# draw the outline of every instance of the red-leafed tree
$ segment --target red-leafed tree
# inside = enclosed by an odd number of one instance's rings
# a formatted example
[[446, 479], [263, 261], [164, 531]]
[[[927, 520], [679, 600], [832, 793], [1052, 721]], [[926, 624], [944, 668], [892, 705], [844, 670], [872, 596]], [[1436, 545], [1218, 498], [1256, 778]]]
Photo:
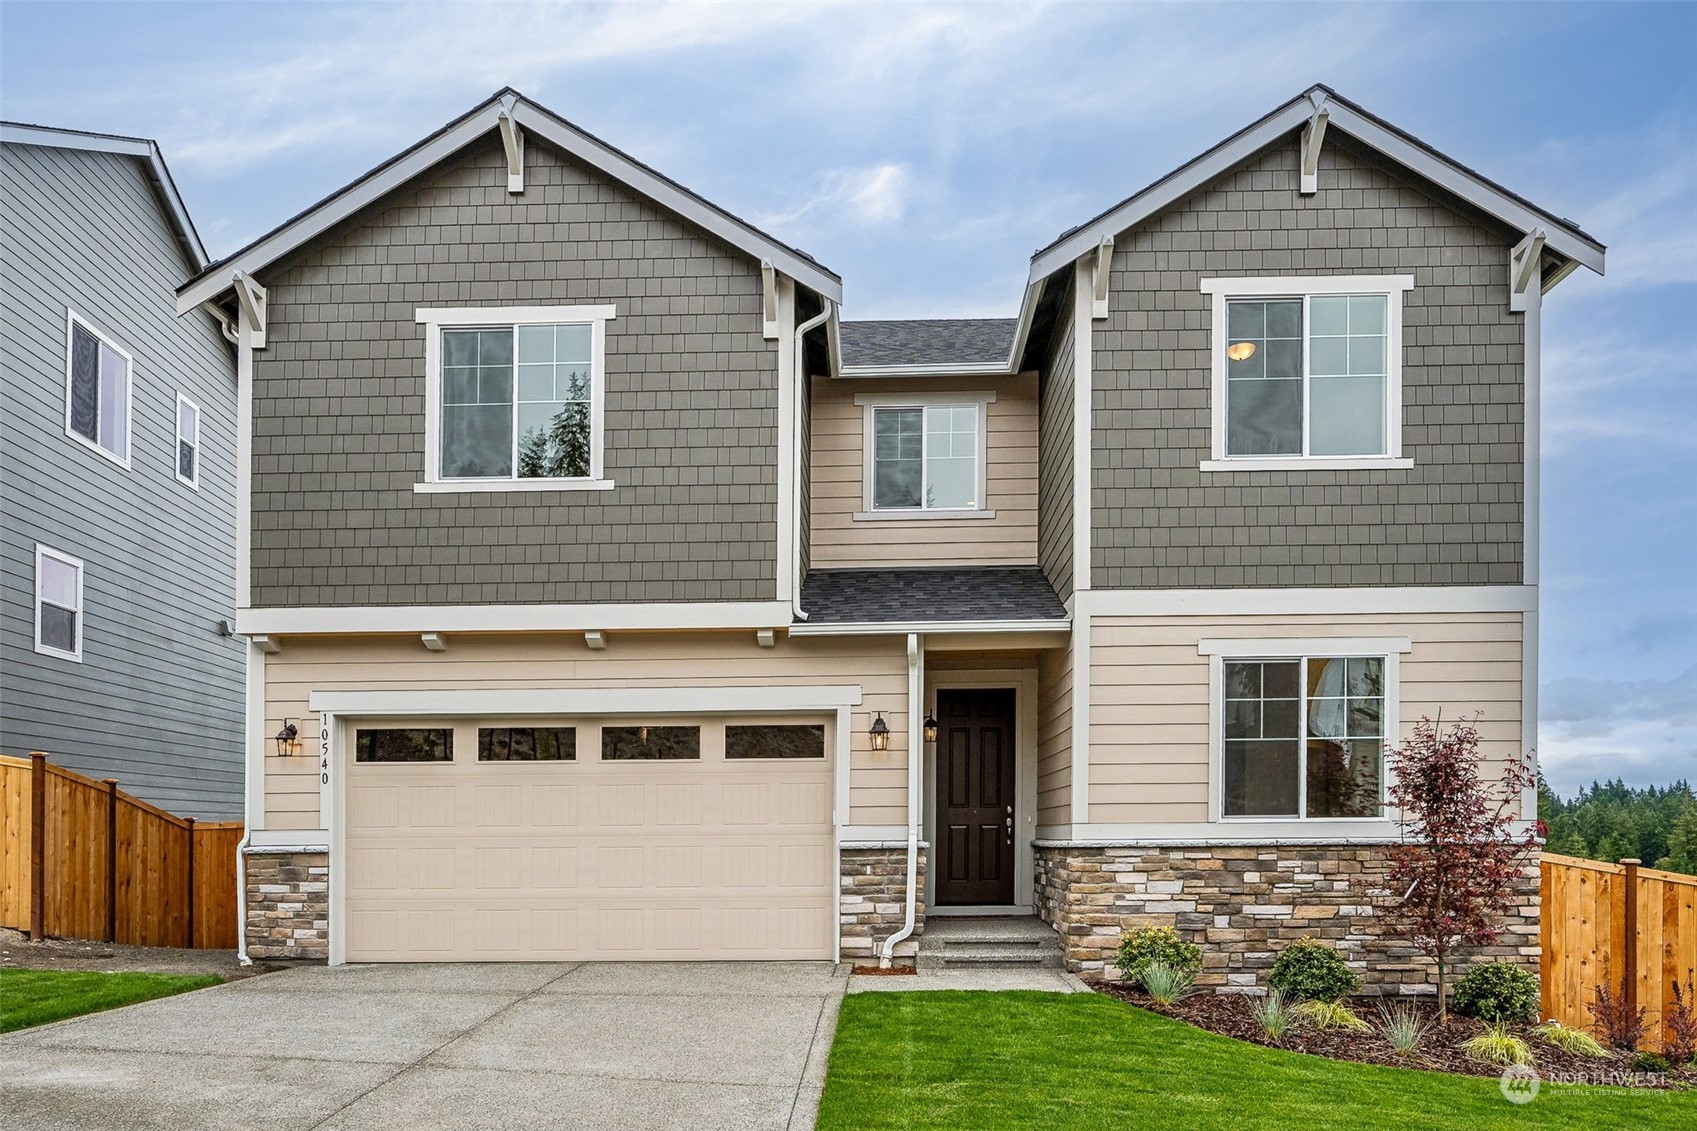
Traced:
[[1475, 717], [1441, 731], [1433, 720], [1423, 717], [1414, 727], [1412, 737], [1390, 753], [1393, 773], [1388, 791], [1389, 806], [1400, 812], [1401, 841], [1390, 849], [1387, 883], [1394, 897], [1388, 913], [1394, 928], [1437, 962], [1440, 1017], [1447, 1017], [1447, 979], [1451, 957], [1459, 947], [1491, 945], [1515, 898], [1517, 881], [1536, 840], [1535, 827], [1518, 834], [1523, 792], [1537, 783], [1531, 754], [1512, 760], [1495, 783], [1485, 778]]

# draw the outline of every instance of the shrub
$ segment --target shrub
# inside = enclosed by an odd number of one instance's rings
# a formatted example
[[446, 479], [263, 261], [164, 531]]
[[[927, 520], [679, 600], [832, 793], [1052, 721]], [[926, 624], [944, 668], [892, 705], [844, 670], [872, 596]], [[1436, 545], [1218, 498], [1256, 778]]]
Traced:
[[1509, 1032], [1504, 1024], [1488, 1024], [1484, 1032], [1469, 1039], [1461, 1044], [1462, 1051], [1472, 1059], [1486, 1063], [1501, 1065], [1529, 1065], [1533, 1063], [1531, 1049], [1524, 1040]]
[[1589, 1034], [1584, 1031], [1563, 1026], [1558, 1022], [1552, 1021], [1536, 1027], [1533, 1031], [1540, 1039], [1555, 1047], [1577, 1055], [1597, 1057], [1607, 1057], [1611, 1054]]
[[1644, 1052], [1635, 1056], [1631, 1063], [1631, 1067], [1634, 1071], [1644, 1073], [1665, 1073], [1671, 1070], [1672, 1066], [1668, 1058], [1660, 1054], [1652, 1052]]
[[1400, 1002], [1388, 1009], [1383, 1003], [1379, 1007], [1381, 1020], [1379, 1031], [1398, 1056], [1407, 1056], [1416, 1052], [1430, 1026], [1413, 1004], [1406, 1002]]
[[1322, 1030], [1338, 1030], [1360, 1032], [1369, 1031], [1370, 1026], [1345, 1005], [1340, 1002], [1309, 1000], [1298, 1004], [1292, 1013], [1295, 1018]]
[[1252, 1014], [1266, 1036], [1275, 1043], [1279, 1043], [1294, 1023], [1293, 1011], [1283, 992], [1276, 988], [1271, 988], [1264, 997], [1257, 1000], [1252, 1006]]
[[1634, 1052], [1648, 1029], [1645, 1007], [1630, 1008], [1627, 1001], [1627, 980], [1623, 974], [1618, 994], [1606, 980], [1595, 988], [1593, 1001], [1587, 1004], [1587, 1008], [1610, 1046], [1626, 1052]]
[[1116, 956], [1116, 964], [1123, 978], [1134, 983], [1143, 983], [1145, 968], [1152, 962], [1160, 962], [1175, 970], [1186, 971], [1193, 975], [1200, 971], [1202, 963], [1201, 948], [1196, 944], [1182, 940], [1172, 927], [1144, 927], [1126, 933], [1121, 937]]
[[1149, 962], [1143, 969], [1142, 983], [1153, 1001], [1162, 1006], [1169, 1006], [1192, 993], [1195, 975], [1190, 970], [1174, 967], [1158, 960]]
[[1289, 995], [1309, 1000], [1332, 1002], [1356, 991], [1360, 984], [1359, 976], [1349, 968], [1343, 958], [1331, 947], [1317, 940], [1303, 939], [1289, 945], [1280, 952], [1269, 978], [1269, 984]]
[[1499, 962], [1476, 966], [1464, 976], [1456, 986], [1451, 1003], [1453, 1010], [1463, 1016], [1489, 1021], [1531, 1021], [1537, 1018], [1539, 1003], [1539, 988], [1536, 976], [1517, 966]]
[[1664, 1020], [1666, 1031], [1663, 1052], [1674, 1065], [1682, 1066], [1690, 1064], [1697, 1055], [1697, 990], [1689, 978], [1684, 993], [1676, 979], [1671, 984], [1674, 1003], [1667, 1011]]

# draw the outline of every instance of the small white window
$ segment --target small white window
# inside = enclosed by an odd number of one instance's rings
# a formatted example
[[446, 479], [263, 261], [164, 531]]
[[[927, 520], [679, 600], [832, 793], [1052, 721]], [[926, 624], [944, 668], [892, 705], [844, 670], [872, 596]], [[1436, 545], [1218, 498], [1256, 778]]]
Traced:
[[129, 466], [131, 411], [131, 356], [74, 312], [67, 312], [66, 434], [102, 453], [125, 467]]
[[427, 424], [425, 481], [418, 490], [607, 489], [613, 485], [603, 480], [603, 430], [605, 322], [614, 316], [614, 307], [587, 307], [421, 310], [416, 315], [427, 331]]
[[919, 397], [909, 400], [897, 395], [857, 395], [856, 402], [866, 407], [864, 512], [855, 518], [922, 517], [993, 517], [986, 500], [986, 408], [995, 394], [979, 394], [968, 397]]
[[80, 662], [82, 637], [82, 561], [37, 544], [35, 561], [36, 577], [36, 652]]
[[1213, 460], [1204, 463], [1204, 471], [1291, 467], [1411, 467], [1401, 456], [1401, 310], [1403, 293], [1413, 285], [1411, 276], [1359, 277], [1329, 276], [1291, 279], [1204, 279], [1202, 289], [1214, 297]]
[[198, 489], [198, 478], [200, 447], [199, 433], [200, 427], [200, 408], [179, 393], [177, 401], [176, 450], [176, 478], [192, 488]]

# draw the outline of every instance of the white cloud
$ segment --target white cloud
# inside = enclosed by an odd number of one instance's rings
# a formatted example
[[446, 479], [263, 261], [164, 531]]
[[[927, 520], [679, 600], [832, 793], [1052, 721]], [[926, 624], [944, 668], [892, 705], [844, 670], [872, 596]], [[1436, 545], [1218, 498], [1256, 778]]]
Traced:
[[813, 230], [838, 228], [845, 225], [873, 226], [890, 224], [901, 220], [909, 202], [913, 177], [904, 164], [885, 162], [863, 168], [830, 170], [820, 176], [817, 188], [799, 204], [781, 212], [762, 214], [756, 222], [770, 228], [794, 225], [806, 219]]
[[1697, 780], [1697, 666], [1665, 680], [1615, 681], [1581, 678], [1558, 680], [1542, 685], [1540, 698], [1541, 764], [1552, 785], [1566, 795], [1595, 779], [1622, 777], [1634, 785], [1663, 784], [1682, 777]]

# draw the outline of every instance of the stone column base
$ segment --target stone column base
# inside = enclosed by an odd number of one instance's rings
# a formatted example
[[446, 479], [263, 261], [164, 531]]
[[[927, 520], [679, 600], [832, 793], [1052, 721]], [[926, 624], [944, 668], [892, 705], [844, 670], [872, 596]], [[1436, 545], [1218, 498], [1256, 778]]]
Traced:
[[[907, 851], [905, 843], [901, 847], [845, 848], [840, 853], [841, 885], [839, 916], [842, 961], [875, 962], [884, 940], [901, 929], [905, 921]], [[914, 963], [924, 926], [924, 891], [927, 846], [921, 842], [917, 856], [915, 932], [896, 946], [895, 957], [907, 964]]]
[[[1061, 936], [1067, 969], [1088, 980], [1119, 980], [1113, 959], [1122, 932], [1142, 926], [1170, 926], [1203, 949], [1203, 968], [1196, 985], [1219, 992], [1262, 992], [1279, 949], [1298, 938], [1316, 938], [1335, 946], [1362, 978], [1364, 991], [1388, 994], [1430, 994], [1436, 992], [1436, 968], [1409, 941], [1393, 933], [1383, 909], [1394, 896], [1383, 884], [1387, 861], [1383, 845], [1169, 846], [1077, 847], [1038, 847], [1035, 864], [1035, 909]], [[1468, 949], [1451, 972], [1451, 985], [1474, 961], [1509, 961], [1538, 975], [1541, 951], [1539, 931], [1539, 865], [1535, 856], [1523, 869], [1514, 905], [1495, 946]]]
[[249, 957], [256, 959], [305, 959], [323, 961], [328, 959], [328, 855], [323, 852], [280, 852], [250, 848], [246, 855], [247, 900], [245, 929]]

